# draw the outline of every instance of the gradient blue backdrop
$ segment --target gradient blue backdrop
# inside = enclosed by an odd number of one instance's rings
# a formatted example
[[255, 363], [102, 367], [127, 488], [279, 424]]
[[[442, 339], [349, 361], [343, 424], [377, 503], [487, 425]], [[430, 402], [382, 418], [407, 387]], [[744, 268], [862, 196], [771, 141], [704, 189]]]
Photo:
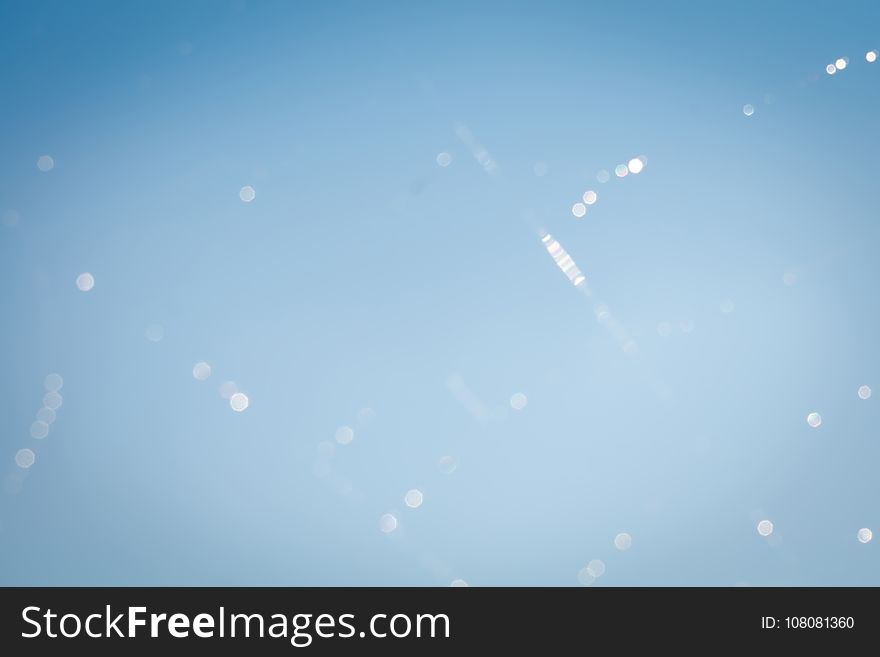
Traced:
[[[578, 571], [593, 558], [608, 566], [595, 585], [880, 585], [880, 546], [855, 539], [860, 527], [880, 530], [878, 211], [880, 63], [867, 64], [864, 53], [880, 46], [880, 6], [870, 2], [417, 3], [363, 2], [4, 2], [0, 8], [0, 372], [0, 584], [446, 585], [458, 577], [473, 585], [578, 585]], [[47, 373], [62, 374], [64, 402], [45, 440], [29, 436]], [[538, 238], [542, 229], [559, 239], [587, 276], [595, 296], [585, 299], [559, 271]], [[627, 354], [595, 317], [601, 300], [639, 348]], [[595, 175], [642, 153], [649, 162], [642, 173], [599, 184]], [[249, 395], [250, 408], [235, 414], [217, 390], [230, 379]], [[464, 128], [497, 164], [487, 172], [455, 131]], [[570, 209], [587, 188], [600, 193], [585, 219], [575, 219]], [[459, 381], [486, 412], [474, 417], [449, 381]], [[402, 498], [411, 487], [423, 491], [424, 505], [409, 510]], [[204, 359], [214, 370], [207, 382], [194, 380], [191, 367]], [[74, 281], [85, 270], [95, 275], [95, 289], [83, 294]], [[14, 463], [22, 447], [37, 455], [27, 472]], [[385, 512], [400, 520], [395, 533], [378, 531]], [[829, 77], [825, 65], [848, 56], [848, 69]], [[356, 432], [350, 445], [334, 443], [343, 424]], [[633, 535], [630, 551], [614, 549], [619, 531]], [[522, 412], [508, 404], [517, 391], [529, 397]], [[755, 530], [765, 517], [776, 527], [768, 539]], [[437, 466], [447, 454], [459, 465], [450, 475]], [[145, 339], [151, 324], [165, 328], [160, 342]], [[56, 166], [42, 173], [35, 162], [47, 153]], [[250, 204], [237, 196], [244, 184], [257, 190]], [[858, 399], [860, 385], [875, 385], [874, 398]], [[813, 410], [824, 418], [817, 430], [805, 421]], [[434, 161], [442, 151], [454, 158], [447, 168]]]

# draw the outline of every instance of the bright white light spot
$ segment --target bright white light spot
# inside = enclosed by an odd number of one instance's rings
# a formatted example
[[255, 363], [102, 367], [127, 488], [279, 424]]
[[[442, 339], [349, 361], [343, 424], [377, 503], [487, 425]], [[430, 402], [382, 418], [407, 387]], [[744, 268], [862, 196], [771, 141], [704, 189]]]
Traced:
[[255, 190], [251, 185], [246, 185], [241, 188], [239, 194], [240, 199], [244, 202], [248, 203], [252, 202], [255, 198], [256, 194]]
[[48, 435], [49, 431], [49, 425], [46, 421], [37, 420], [31, 424], [30, 430], [30, 434], [32, 438], [37, 439], [43, 439]]
[[451, 164], [453, 159], [451, 155], [447, 152], [440, 152], [436, 157], [436, 161], [439, 166], [443, 167], [447, 167]]
[[549, 171], [547, 164], [542, 162], [539, 162], [534, 165], [533, 169], [534, 175], [538, 177], [542, 177], [546, 176]]
[[52, 391], [46, 393], [43, 398], [43, 402], [44, 406], [50, 409], [56, 410], [62, 406], [63, 400], [62, 396], [56, 391]]
[[218, 391], [221, 397], [228, 400], [238, 391], [238, 385], [233, 381], [226, 381], [219, 386]]
[[384, 533], [390, 533], [396, 530], [398, 526], [397, 518], [392, 513], [387, 513], [382, 515], [379, 521], [379, 529]]
[[25, 469], [31, 468], [35, 461], [35, 454], [32, 449], [24, 448], [17, 451], [15, 458], [16, 465], [20, 468]]
[[733, 312], [735, 306], [732, 300], [727, 299], [722, 301], [719, 305], [719, 307], [722, 313], [729, 314]]
[[438, 466], [442, 474], [452, 474], [456, 470], [457, 466], [457, 462], [455, 458], [447, 455], [442, 457], [439, 461]]
[[606, 170], [603, 169], [598, 172], [596, 177], [598, 182], [603, 183], [607, 183], [610, 179], [610, 173]]
[[865, 544], [871, 541], [873, 537], [873, 533], [871, 529], [867, 528], [862, 528], [858, 530], [857, 537], [859, 542]]
[[773, 523], [769, 520], [764, 519], [760, 521], [757, 525], [757, 531], [760, 535], [765, 537], [769, 536], [773, 533], [774, 529]]
[[336, 430], [335, 435], [335, 440], [339, 443], [345, 445], [351, 443], [354, 437], [354, 432], [352, 428], [348, 426], [341, 426]]
[[456, 588], [461, 587], [468, 587], [469, 585], [465, 580], [461, 579], [456, 579], [451, 582], [450, 587]]
[[835, 61], [835, 65], [838, 70], [843, 70], [846, 68], [847, 64], [847, 60], [844, 58], [839, 58]]
[[749, 117], [753, 115], [755, 111], [754, 105], [750, 104], [745, 104], [742, 110], [745, 116]]
[[584, 217], [587, 211], [586, 204], [579, 202], [573, 205], [571, 210], [573, 215], [578, 218]]
[[810, 427], [814, 428], [818, 428], [822, 423], [822, 419], [820, 414], [816, 412], [810, 412], [807, 417], [807, 422]]
[[[36, 416], [37, 420], [46, 424], [46, 425], [51, 425], [56, 419], [56, 415], [55, 410], [46, 406], [40, 408], [37, 412]], [[48, 426], [47, 427], [47, 433], [48, 431]]]
[[212, 368], [208, 363], [204, 362], [199, 362], [194, 365], [192, 370], [192, 374], [195, 379], [199, 381], [205, 381], [211, 376], [212, 372]]
[[95, 282], [94, 276], [88, 272], [84, 272], [79, 275], [76, 279], [76, 285], [79, 290], [83, 292], [87, 292], [93, 289]]
[[670, 323], [665, 321], [659, 323], [657, 328], [658, 334], [662, 337], [668, 337], [671, 333], [672, 328]]
[[872, 391], [870, 387], [866, 385], [861, 385], [858, 389], [857, 393], [859, 398], [863, 400], [866, 400], [870, 398], [872, 394]]
[[235, 392], [229, 399], [230, 406], [234, 412], [242, 412], [248, 408], [249, 404], [249, 399], [247, 395], [240, 392]]
[[624, 532], [619, 534], [615, 537], [614, 542], [615, 548], [621, 551], [624, 551], [630, 549], [632, 545], [632, 538], [630, 534]]
[[43, 155], [38, 158], [37, 163], [37, 168], [42, 172], [47, 172], [52, 170], [55, 165], [54, 160], [51, 156], [47, 155]]
[[527, 406], [528, 400], [526, 395], [518, 392], [512, 395], [510, 399], [510, 405], [514, 410], [521, 411]]
[[877, 51], [871, 50], [873, 51], [868, 51], [865, 56], [866, 61], [870, 63], [874, 63], [877, 59], [878, 54]]
[[590, 205], [594, 204], [597, 200], [598, 196], [596, 192], [592, 190], [587, 190], [583, 195], [583, 200], [585, 204]]
[[615, 167], [614, 173], [617, 177], [621, 178], [626, 176], [629, 172], [628, 166], [624, 164], [620, 164]]
[[157, 324], [152, 324], [147, 327], [145, 331], [145, 335], [146, 339], [152, 342], [158, 342], [162, 340], [164, 336], [164, 326]]
[[595, 559], [589, 562], [586, 567], [588, 573], [596, 578], [600, 577], [605, 573], [606, 569], [605, 563], [601, 560]]
[[828, 64], [826, 67], [826, 73], [830, 75], [834, 75], [837, 71], [837, 67], [833, 64]]
[[644, 169], [644, 164], [640, 158], [634, 158], [629, 161], [627, 166], [630, 172], [634, 174], [638, 174]]
[[421, 506], [423, 502], [423, 495], [420, 490], [414, 489], [410, 489], [405, 495], [404, 500], [406, 505], [411, 508], [417, 508]]

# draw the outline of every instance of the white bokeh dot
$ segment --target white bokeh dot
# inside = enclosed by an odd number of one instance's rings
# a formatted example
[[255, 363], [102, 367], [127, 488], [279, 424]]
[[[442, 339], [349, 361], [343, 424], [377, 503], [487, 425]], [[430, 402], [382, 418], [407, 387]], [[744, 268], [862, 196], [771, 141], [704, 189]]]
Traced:
[[451, 456], [447, 455], [442, 457], [439, 461], [438, 466], [441, 473], [446, 474], [452, 474], [456, 470], [457, 466], [457, 462], [455, 458]]
[[43, 439], [48, 435], [49, 431], [49, 425], [47, 422], [40, 420], [35, 420], [31, 425], [30, 430], [30, 434], [32, 438], [37, 439]]
[[63, 397], [56, 391], [50, 391], [45, 394], [43, 398], [43, 402], [44, 406], [52, 410], [56, 410], [60, 408], [63, 402]]
[[867, 528], [858, 529], [857, 538], [860, 543], [866, 544], [870, 542], [873, 537], [873, 533], [871, 529]]
[[346, 445], [352, 442], [354, 436], [354, 432], [351, 427], [346, 425], [338, 428], [335, 433], [335, 439], [339, 444]]
[[643, 170], [644, 166], [644, 162], [639, 158], [630, 159], [627, 165], [630, 172], [634, 174], [639, 174]]
[[588, 205], [592, 205], [597, 202], [598, 197], [597, 193], [593, 190], [587, 190], [583, 195], [583, 202]]
[[469, 585], [465, 580], [458, 578], [460, 579], [455, 579], [451, 582], [450, 587], [456, 588], [465, 587], [469, 587]]
[[580, 202], [576, 202], [572, 207], [571, 211], [573, 215], [577, 218], [581, 218], [585, 216], [587, 209], [585, 204]]
[[596, 578], [601, 577], [605, 573], [606, 569], [605, 563], [599, 559], [593, 559], [586, 565], [587, 572], [591, 575]]
[[192, 375], [196, 380], [201, 381], [205, 381], [211, 376], [212, 370], [211, 366], [206, 362], [197, 362], [193, 367], [192, 371]]
[[49, 172], [54, 168], [55, 164], [53, 157], [49, 155], [43, 155], [38, 158], [37, 163], [37, 168], [42, 172]]
[[15, 456], [15, 462], [18, 467], [24, 469], [30, 468], [35, 463], [35, 453], [30, 448], [23, 448], [18, 450]]
[[616, 535], [614, 539], [614, 545], [617, 550], [624, 551], [630, 549], [632, 545], [632, 538], [630, 534], [625, 532], [623, 532]]
[[441, 167], [447, 167], [451, 164], [453, 159], [451, 155], [447, 152], [440, 152], [436, 157], [436, 163]]
[[585, 566], [578, 571], [577, 578], [578, 582], [583, 586], [589, 586], [595, 582], [596, 577], [590, 573], [589, 567]]
[[36, 419], [41, 422], [43, 422], [48, 425], [51, 425], [56, 419], [56, 414], [55, 410], [47, 406], [43, 406], [37, 411], [36, 415]]
[[510, 406], [515, 410], [520, 411], [524, 409], [528, 403], [528, 398], [524, 393], [518, 392], [512, 395], [510, 399]]
[[839, 70], [843, 70], [847, 67], [848, 61], [846, 58], [838, 58], [835, 62], [835, 67]]
[[63, 387], [63, 379], [58, 373], [53, 373], [46, 376], [44, 380], [44, 387], [47, 391], [52, 392], [56, 392]]
[[818, 412], [810, 412], [807, 417], [807, 422], [809, 426], [813, 428], [817, 428], [821, 425], [823, 420], [821, 416]]
[[620, 164], [615, 167], [614, 172], [617, 177], [621, 178], [627, 176], [629, 172], [628, 166], [624, 164]]
[[252, 202], [255, 198], [256, 194], [255, 190], [251, 185], [247, 185], [240, 188], [239, 195], [242, 202], [248, 203]]
[[742, 109], [744, 115], [748, 117], [752, 116], [754, 114], [755, 110], [754, 106], [751, 104], [745, 104]]
[[76, 285], [79, 290], [83, 292], [87, 292], [92, 290], [95, 284], [95, 279], [93, 275], [89, 272], [85, 272], [78, 275], [76, 279]]
[[379, 522], [379, 528], [382, 533], [390, 533], [396, 530], [398, 526], [397, 518], [392, 513], [386, 513], [381, 516]]
[[229, 404], [233, 411], [242, 412], [248, 408], [249, 404], [249, 399], [246, 394], [239, 392], [234, 392], [229, 399]]
[[421, 491], [417, 489], [412, 489], [407, 491], [404, 497], [404, 501], [407, 507], [414, 509], [420, 507], [423, 502], [423, 495]]
[[872, 63], [876, 62], [878, 54], [876, 50], [871, 50], [866, 53], [865, 58], [868, 63]]
[[765, 519], [758, 522], [757, 527], [757, 531], [760, 535], [765, 537], [769, 536], [773, 533], [774, 529], [774, 524], [769, 520]]
[[834, 75], [837, 71], [836, 65], [832, 64], [828, 64], [826, 67], [826, 73], [830, 75]]
[[164, 335], [164, 327], [159, 324], [150, 324], [145, 330], [145, 336], [148, 341], [155, 342], [159, 342], [163, 339]]
[[872, 394], [871, 388], [867, 385], [863, 385], [858, 388], [857, 392], [859, 399], [866, 400], [870, 398]]

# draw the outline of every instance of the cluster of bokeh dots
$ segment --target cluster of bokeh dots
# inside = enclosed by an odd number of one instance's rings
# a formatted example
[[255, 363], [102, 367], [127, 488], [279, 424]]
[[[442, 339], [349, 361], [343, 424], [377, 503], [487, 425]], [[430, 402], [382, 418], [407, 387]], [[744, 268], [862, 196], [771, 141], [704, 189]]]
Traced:
[[[643, 171], [647, 163], [647, 159], [643, 154], [630, 159], [625, 163], [621, 163], [614, 167], [614, 174], [619, 178], [623, 178], [630, 174], [638, 174]], [[583, 193], [581, 200], [573, 204], [571, 211], [573, 216], [580, 219], [586, 216], [590, 206], [593, 206], [598, 200], [598, 194], [595, 190], [589, 189]], [[603, 169], [597, 173], [597, 179], [601, 184], [610, 181], [610, 175], [607, 170]]]
[[[58, 410], [62, 406], [63, 398], [60, 392], [63, 386], [63, 379], [58, 373], [52, 373], [46, 376], [43, 383], [45, 391], [42, 400], [42, 405], [37, 411], [29, 431], [31, 438], [37, 440], [44, 440], [49, 434], [51, 425], [55, 422]], [[34, 450], [28, 447], [23, 447], [16, 452], [14, 460], [17, 467], [26, 471], [34, 465], [36, 457]]]
[[[250, 397], [245, 393], [238, 389], [238, 385], [233, 381], [229, 380], [222, 382], [218, 388], [218, 392], [221, 397], [227, 401], [231, 409], [237, 413], [241, 413], [248, 409], [250, 405]], [[192, 375], [195, 380], [202, 382], [206, 381], [213, 375], [213, 367], [207, 362], [203, 361], [199, 361], [192, 366]], [[148, 333], [148, 339], [152, 339]]]
[[830, 75], [835, 75], [838, 71], [842, 71], [847, 68], [849, 61], [848, 57], [841, 57], [836, 59], [833, 63], [829, 63], [826, 67], [826, 73]]
[[[46, 437], [62, 402], [60, 390], [64, 382], [58, 374], [46, 376], [43, 404], [30, 428], [31, 437], [40, 441]], [[251, 399], [232, 381], [227, 381], [220, 385], [219, 392], [233, 411], [240, 413], [249, 407]], [[588, 587], [605, 574], [606, 566], [601, 559], [593, 559], [578, 572], [578, 582]], [[637, 156], [612, 168], [614, 176], [619, 178], [640, 174], [648, 162], [644, 156]], [[599, 194], [589, 188], [572, 207], [571, 212], [577, 218], [585, 217], [589, 208], [597, 203]], [[398, 516], [390, 511], [379, 518], [379, 531], [389, 534], [395, 532], [399, 526]], [[414, 488], [404, 492], [404, 505], [410, 509], [419, 509], [425, 500], [421, 490]], [[14, 455], [17, 467], [28, 469], [35, 463], [36, 454], [29, 448], [22, 448]], [[82, 292], [91, 292], [95, 286], [95, 276], [90, 272], [83, 272], [76, 277], [76, 288]], [[198, 381], [205, 381], [212, 376], [212, 366], [201, 360], [192, 367], [192, 376]], [[347, 424], [336, 429], [334, 439], [340, 445], [349, 445], [354, 439], [354, 429]], [[451, 475], [457, 470], [458, 462], [454, 457], [447, 455], [440, 458], [438, 468], [443, 475]], [[618, 551], [628, 551], [632, 546], [632, 535], [622, 531], [614, 537], [613, 544]], [[850, 59], [842, 56], [826, 66], [826, 72], [831, 76], [847, 68]], [[524, 393], [518, 392], [510, 397], [510, 407], [516, 411], [524, 411], [529, 401]], [[164, 327], [153, 323], [145, 331], [146, 338], [153, 342], [160, 342], [164, 335]], [[36, 164], [39, 171], [47, 173], [55, 168], [55, 159], [50, 155], [40, 155]], [[239, 190], [239, 199], [245, 203], [252, 203], [256, 197], [256, 191], [252, 185], [244, 185]], [[772, 536], [774, 529], [773, 521], [765, 519], [757, 523], [757, 532], [764, 537]], [[444, 151], [436, 155], [436, 164], [442, 168], [449, 167], [453, 161], [452, 155]], [[822, 416], [817, 412], [810, 412], [807, 417], [809, 427], [816, 428], [822, 426]], [[868, 528], [860, 528], [857, 533], [858, 542], [870, 543], [874, 533]], [[856, 393], [861, 400], [870, 399], [872, 392], [868, 385], [861, 385]], [[545, 176], [549, 169], [544, 162], [534, 164], [533, 173], [539, 177]], [[595, 175], [598, 182], [607, 183], [612, 175], [603, 168]], [[4, 223], [11, 226], [18, 222], [18, 215], [11, 210], [4, 218]], [[668, 335], [672, 327], [666, 322], [662, 322], [657, 328], [661, 335]], [[746, 117], [754, 116], [755, 105], [747, 104], [741, 109]], [[877, 61], [877, 50], [870, 50], [864, 56], [869, 64]], [[722, 313], [733, 312], [733, 302], [726, 301], [721, 304]], [[786, 273], [784, 279], [785, 285], [793, 285], [796, 280], [794, 273]], [[454, 579], [451, 587], [464, 587], [469, 585], [462, 579]], [[689, 333], [693, 326], [691, 322], [682, 322], [681, 330]], [[319, 444], [333, 449], [333, 443], [325, 441]]]
[[[824, 70], [830, 77], [838, 73], [847, 69], [850, 61], [848, 57], [845, 56], [836, 58], [833, 62], [827, 64]], [[870, 50], [865, 53], [865, 59], [867, 63], [873, 63], [877, 61], [878, 52], [875, 50]], [[755, 105], [748, 103], [742, 107], [743, 114], [748, 117], [754, 116], [755, 111]]]
[[591, 586], [597, 580], [605, 574], [606, 568], [604, 561], [597, 559], [593, 559], [577, 573], [577, 578], [579, 583], [583, 586]]

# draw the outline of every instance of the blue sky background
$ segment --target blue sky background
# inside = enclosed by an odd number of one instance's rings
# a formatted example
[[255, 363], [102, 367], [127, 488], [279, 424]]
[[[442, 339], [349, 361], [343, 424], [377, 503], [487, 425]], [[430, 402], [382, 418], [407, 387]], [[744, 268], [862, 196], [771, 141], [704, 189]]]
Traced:
[[[0, 583], [14, 585], [449, 585], [579, 585], [578, 573], [594, 558], [607, 566], [593, 585], [880, 585], [879, 543], [856, 540], [860, 527], [879, 531], [880, 314], [877, 307], [880, 63], [867, 63], [865, 52], [880, 48], [880, 7], [870, 2], [412, 3], [230, 2], [6, 2], [0, 9], [0, 369]], [[29, 435], [51, 372], [63, 376], [63, 403], [45, 439]], [[557, 238], [587, 277], [592, 297], [573, 287], [543, 248], [541, 230]], [[596, 174], [644, 154], [644, 172], [599, 183]], [[217, 388], [230, 379], [249, 396], [248, 410], [236, 414]], [[488, 172], [459, 135], [466, 129], [496, 163]], [[600, 196], [582, 220], [570, 210], [590, 188]], [[629, 338], [617, 339], [596, 316], [601, 303]], [[416, 487], [425, 495], [421, 508], [406, 508], [403, 494]], [[18, 449], [33, 449], [37, 461], [25, 470], [15, 464]], [[191, 375], [199, 360], [213, 367], [206, 382]], [[340, 425], [355, 430], [347, 446], [333, 440]], [[94, 290], [76, 289], [81, 272], [94, 274]], [[824, 67], [841, 56], [850, 64], [831, 77]], [[386, 512], [398, 518], [396, 532], [379, 531]], [[631, 550], [614, 549], [620, 531], [632, 535]], [[509, 405], [515, 392], [529, 398], [523, 411]], [[763, 518], [775, 524], [768, 538], [755, 530]], [[238, 199], [245, 184], [257, 191], [250, 204]], [[445, 455], [458, 463], [452, 474], [438, 466]], [[50, 172], [36, 167], [42, 154], [54, 158]], [[865, 401], [856, 394], [862, 384], [878, 391]], [[809, 412], [822, 414], [820, 428], [806, 424]], [[162, 327], [161, 341], [145, 337], [154, 324]]]

